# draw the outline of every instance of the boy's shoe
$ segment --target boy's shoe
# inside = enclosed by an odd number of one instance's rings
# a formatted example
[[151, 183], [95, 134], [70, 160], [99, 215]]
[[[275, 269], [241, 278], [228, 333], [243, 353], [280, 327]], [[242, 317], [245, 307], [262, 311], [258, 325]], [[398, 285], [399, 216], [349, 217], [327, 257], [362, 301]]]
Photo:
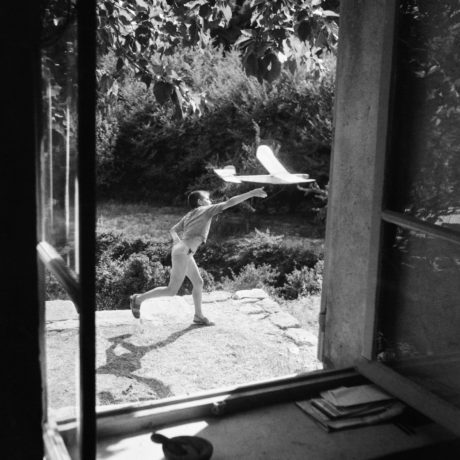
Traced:
[[209, 326], [213, 325], [214, 323], [212, 322], [207, 318], [203, 316], [194, 315], [193, 322], [195, 324]]
[[136, 298], [137, 298], [139, 294], [134, 294], [130, 296], [130, 308], [134, 318], [139, 319], [140, 317], [140, 305], [137, 305], [136, 302]]

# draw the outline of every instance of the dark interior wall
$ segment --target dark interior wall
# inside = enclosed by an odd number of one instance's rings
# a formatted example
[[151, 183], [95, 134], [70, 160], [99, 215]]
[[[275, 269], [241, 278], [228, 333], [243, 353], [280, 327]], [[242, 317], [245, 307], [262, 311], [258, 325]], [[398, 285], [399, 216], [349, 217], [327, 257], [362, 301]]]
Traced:
[[35, 113], [37, 102], [36, 86], [38, 66], [39, 26], [38, 1], [26, 0], [19, 2], [3, 2], [0, 6], [0, 16], [2, 24], [0, 31], [0, 60], [2, 67], [0, 74], [0, 115], [1, 125], [0, 205], [2, 222], [0, 226], [0, 296], [2, 307], [2, 316], [0, 322], [0, 348], [2, 352], [1, 372], [0, 411], [2, 418], [0, 457], [9, 460], [43, 458], [41, 423], [42, 416], [38, 326], [39, 322], [36, 251], [35, 153], [37, 135]]

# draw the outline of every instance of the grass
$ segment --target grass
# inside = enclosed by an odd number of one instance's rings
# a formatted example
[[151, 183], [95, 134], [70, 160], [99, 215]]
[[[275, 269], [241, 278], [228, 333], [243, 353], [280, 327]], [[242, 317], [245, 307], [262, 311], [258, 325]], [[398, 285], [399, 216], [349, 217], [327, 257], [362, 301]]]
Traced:
[[169, 229], [187, 212], [186, 208], [172, 207], [159, 207], [148, 204], [129, 204], [119, 203], [111, 201], [102, 203], [98, 205], [97, 214], [97, 232], [107, 232], [122, 233], [130, 236], [134, 238], [140, 238], [144, 236], [148, 236], [159, 241], [170, 241]]
[[[170, 240], [169, 229], [182, 218], [188, 209], [184, 207], [174, 207], [158, 206], [150, 204], [128, 204], [109, 201], [107, 202], [99, 203], [97, 211], [97, 231], [119, 233], [136, 238], [147, 236], [161, 242]], [[283, 246], [290, 247], [305, 244], [316, 246], [324, 243], [323, 229], [297, 215], [273, 215], [243, 214], [235, 213], [230, 210], [214, 221], [210, 234], [211, 239], [225, 240], [237, 236], [243, 236], [257, 229], [277, 235], [284, 235]]]

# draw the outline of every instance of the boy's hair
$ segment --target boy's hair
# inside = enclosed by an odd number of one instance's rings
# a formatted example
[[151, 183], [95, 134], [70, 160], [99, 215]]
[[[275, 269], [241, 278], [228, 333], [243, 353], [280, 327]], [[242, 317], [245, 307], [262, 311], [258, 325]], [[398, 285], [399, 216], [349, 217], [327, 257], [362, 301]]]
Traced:
[[200, 206], [198, 202], [199, 200], [204, 198], [209, 197], [209, 192], [202, 190], [197, 190], [199, 191], [194, 191], [189, 194], [188, 197], [188, 203], [191, 208], [196, 208]]

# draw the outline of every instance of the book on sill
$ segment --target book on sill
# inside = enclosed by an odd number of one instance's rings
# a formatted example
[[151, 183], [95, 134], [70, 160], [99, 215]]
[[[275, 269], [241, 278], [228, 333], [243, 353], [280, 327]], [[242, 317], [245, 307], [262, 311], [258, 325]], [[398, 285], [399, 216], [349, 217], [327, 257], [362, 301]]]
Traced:
[[340, 407], [345, 407], [356, 406], [361, 404], [374, 403], [381, 401], [386, 401], [393, 400], [393, 397], [382, 390], [377, 385], [371, 384], [366, 384], [362, 385], [358, 385], [349, 387], [342, 386], [335, 389], [321, 392], [320, 396], [334, 405]]
[[373, 403], [361, 404], [355, 406], [343, 407], [339, 407], [322, 398], [313, 398], [309, 400], [314, 407], [318, 409], [330, 418], [335, 419], [347, 417], [372, 414], [384, 411], [391, 403], [389, 401]]
[[338, 418], [331, 418], [312, 404], [311, 400], [307, 400], [303, 401], [297, 401], [296, 403], [298, 407], [311, 417], [320, 427], [329, 432], [344, 429], [362, 426], [370, 425], [390, 420], [403, 412], [405, 405], [398, 401], [387, 402], [384, 406], [382, 403], [382, 410], [377, 412], [364, 414], [364, 413], [340, 417]]
[[390, 395], [382, 391], [375, 385], [370, 384], [368, 385], [359, 385], [351, 387], [340, 387], [332, 390], [328, 390], [320, 393], [320, 397], [312, 398], [308, 400], [295, 402], [299, 407], [310, 416], [322, 427], [328, 431], [341, 429], [358, 426], [367, 425], [390, 419], [401, 413], [405, 406]]

